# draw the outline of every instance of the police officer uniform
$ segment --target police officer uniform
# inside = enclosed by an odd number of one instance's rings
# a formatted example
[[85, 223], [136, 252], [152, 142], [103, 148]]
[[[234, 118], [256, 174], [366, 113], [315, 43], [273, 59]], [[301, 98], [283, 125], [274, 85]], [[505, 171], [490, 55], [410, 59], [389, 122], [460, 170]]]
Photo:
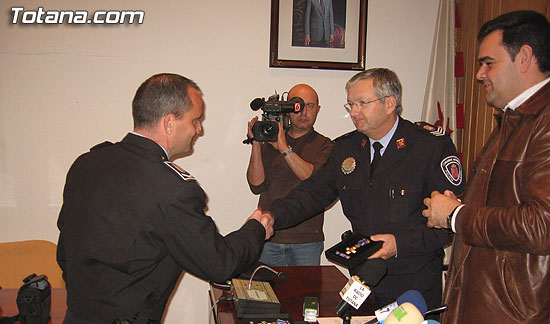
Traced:
[[427, 220], [420, 214], [424, 208], [423, 199], [433, 191], [451, 190], [456, 194], [462, 194], [464, 187], [462, 169], [454, 146], [449, 136], [434, 129], [429, 125], [416, 125], [399, 117], [397, 128], [371, 178], [370, 169], [370, 139], [365, 135], [355, 131], [335, 140], [335, 144], [327, 163], [315, 174], [303, 182], [286, 197], [274, 202], [269, 210], [275, 218], [275, 229], [291, 226], [321, 211], [339, 197], [345, 216], [350, 220], [353, 231], [368, 235], [379, 234], [394, 234], [397, 245], [397, 255], [387, 260], [388, 273], [374, 289], [375, 302], [379, 307], [393, 301], [406, 290], [415, 289], [422, 293], [429, 307], [439, 306], [441, 299], [441, 279], [443, 247], [452, 241], [452, 232], [445, 230], [427, 228]]
[[265, 235], [264, 227], [255, 220], [250, 220], [240, 229], [224, 237], [218, 233], [212, 219], [204, 214], [206, 195], [193, 177], [169, 161], [162, 147], [150, 139], [129, 133], [121, 142], [111, 145], [105, 145], [81, 156], [75, 161], [68, 173], [64, 193], [64, 202], [58, 221], [60, 232], [58, 247], [58, 262], [64, 272], [67, 289], [67, 313], [64, 324], [112, 323], [115, 318], [128, 319], [134, 324], [151, 323], [160, 323], [168, 298], [183, 270], [201, 278], [217, 282], [222, 282], [242, 272], [256, 260], [259, 255]]

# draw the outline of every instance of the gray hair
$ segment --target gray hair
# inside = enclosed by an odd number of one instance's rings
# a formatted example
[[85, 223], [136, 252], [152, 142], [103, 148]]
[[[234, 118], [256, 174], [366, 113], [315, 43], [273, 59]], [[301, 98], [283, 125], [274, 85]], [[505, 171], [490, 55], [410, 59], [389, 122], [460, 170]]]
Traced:
[[346, 91], [356, 83], [363, 80], [373, 79], [373, 85], [379, 98], [390, 96], [394, 96], [397, 103], [395, 109], [395, 114], [400, 115], [402, 111], [401, 97], [402, 87], [398, 77], [397, 77], [396, 73], [391, 70], [384, 68], [373, 68], [358, 73], [355, 75], [347, 82], [345, 87]]

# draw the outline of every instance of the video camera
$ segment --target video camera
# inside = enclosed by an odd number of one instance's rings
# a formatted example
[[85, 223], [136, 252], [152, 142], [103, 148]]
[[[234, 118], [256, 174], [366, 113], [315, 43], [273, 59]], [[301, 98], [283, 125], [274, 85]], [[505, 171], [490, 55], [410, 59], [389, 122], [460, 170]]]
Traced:
[[253, 140], [261, 142], [276, 142], [278, 137], [279, 128], [277, 122], [281, 123], [285, 128], [284, 115], [287, 113], [298, 113], [303, 109], [305, 104], [302, 98], [296, 97], [291, 98], [289, 101], [279, 101], [279, 95], [276, 93], [269, 97], [267, 101], [263, 98], [255, 98], [250, 104], [251, 110], [256, 111], [262, 108], [262, 121], [255, 122], [252, 128], [254, 138], [248, 138], [242, 142], [245, 144], [251, 144]]

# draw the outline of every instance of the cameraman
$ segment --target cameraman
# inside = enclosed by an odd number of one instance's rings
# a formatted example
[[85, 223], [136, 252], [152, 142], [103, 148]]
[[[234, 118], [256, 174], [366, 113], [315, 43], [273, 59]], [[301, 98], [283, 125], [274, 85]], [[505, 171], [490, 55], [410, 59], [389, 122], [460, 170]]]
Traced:
[[[247, 178], [251, 191], [255, 194], [260, 194], [258, 206], [263, 209], [269, 206], [273, 200], [283, 197], [301, 181], [308, 178], [326, 162], [333, 144], [330, 139], [316, 132], [313, 127], [320, 108], [317, 92], [307, 84], [297, 84], [288, 92], [288, 99], [299, 97], [303, 99], [305, 104], [300, 113], [289, 113], [290, 125], [285, 134], [280, 124], [277, 142], [263, 142], [253, 141], [250, 160], [247, 172]], [[324, 242], [323, 226], [324, 212], [293, 227], [277, 231], [270, 241], [265, 243], [261, 256], [260, 261], [270, 266], [319, 265]], [[248, 137], [253, 138], [252, 126], [259, 118], [255, 117], [248, 124]]]

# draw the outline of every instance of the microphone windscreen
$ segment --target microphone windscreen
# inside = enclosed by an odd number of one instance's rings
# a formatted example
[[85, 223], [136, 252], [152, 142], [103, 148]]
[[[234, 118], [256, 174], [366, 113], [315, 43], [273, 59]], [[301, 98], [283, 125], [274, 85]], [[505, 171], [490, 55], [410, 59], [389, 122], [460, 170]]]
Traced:
[[427, 306], [425, 300], [422, 295], [421, 293], [416, 290], [408, 290], [398, 297], [397, 300], [398, 305], [400, 305], [407, 302], [411, 303], [422, 313], [426, 312], [427, 310]]
[[250, 108], [254, 111], [256, 111], [261, 108], [262, 108], [265, 102], [266, 101], [262, 98], [255, 98], [250, 104]]
[[397, 307], [389, 316], [388, 316], [384, 322], [384, 324], [418, 324], [423, 323], [424, 319], [420, 311], [412, 304], [407, 302]]
[[368, 259], [360, 265], [360, 269], [357, 273], [363, 282], [368, 286], [372, 287], [377, 285], [385, 275], [387, 271], [387, 264], [383, 259], [379, 258], [373, 259]]

